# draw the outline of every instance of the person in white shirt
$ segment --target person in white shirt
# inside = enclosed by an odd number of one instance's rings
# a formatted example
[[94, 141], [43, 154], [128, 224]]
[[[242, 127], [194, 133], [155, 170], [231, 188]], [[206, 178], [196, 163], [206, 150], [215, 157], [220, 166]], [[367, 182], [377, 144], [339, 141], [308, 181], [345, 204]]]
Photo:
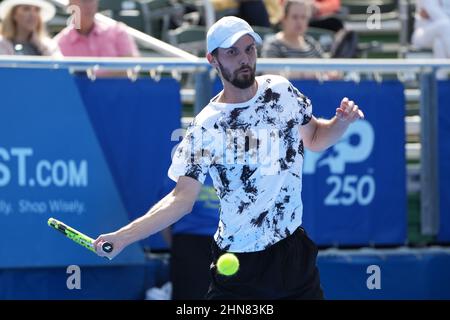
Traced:
[[[412, 37], [412, 45], [418, 48], [432, 49], [435, 58], [447, 59], [450, 58], [450, 0], [417, 0], [416, 6], [415, 27]], [[444, 70], [439, 70], [437, 73], [437, 79], [447, 79], [447, 72]]]
[[[207, 174], [210, 174], [220, 202], [220, 218], [212, 247], [213, 261], [210, 269], [212, 281], [206, 299], [324, 299], [320, 282], [319, 272], [316, 266], [317, 249], [302, 227], [303, 207], [301, 197], [303, 156], [305, 147], [315, 151], [322, 151], [338, 141], [351, 123], [365, 116], [354, 102], [344, 98], [336, 110], [336, 115], [330, 120], [317, 119], [312, 114], [311, 101], [301, 93], [286, 79], [280, 76], [268, 75], [255, 77], [257, 53], [256, 46], [263, 41], [244, 20], [234, 17], [224, 17], [216, 22], [209, 30], [207, 36], [207, 59], [220, 75], [224, 89], [196, 116], [174, 154], [168, 176], [178, 183], [175, 188], [146, 214], [128, 225], [114, 232], [99, 236], [94, 242], [98, 255], [114, 257], [126, 246], [166, 227], [190, 212]], [[219, 274], [216, 269], [217, 258], [226, 252], [235, 253], [240, 263], [239, 272], [229, 277]], [[109, 255], [99, 250], [104, 242], [112, 242], [114, 249]]]

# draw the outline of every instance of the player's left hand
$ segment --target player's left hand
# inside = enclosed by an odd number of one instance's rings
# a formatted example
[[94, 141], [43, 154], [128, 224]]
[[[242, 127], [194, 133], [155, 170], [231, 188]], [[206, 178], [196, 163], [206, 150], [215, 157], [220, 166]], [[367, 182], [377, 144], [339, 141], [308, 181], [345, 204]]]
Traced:
[[336, 110], [336, 116], [339, 120], [351, 123], [357, 120], [358, 119], [364, 119], [364, 114], [354, 102], [354, 101], [350, 100], [346, 97], [342, 99], [339, 109], [338, 107]]

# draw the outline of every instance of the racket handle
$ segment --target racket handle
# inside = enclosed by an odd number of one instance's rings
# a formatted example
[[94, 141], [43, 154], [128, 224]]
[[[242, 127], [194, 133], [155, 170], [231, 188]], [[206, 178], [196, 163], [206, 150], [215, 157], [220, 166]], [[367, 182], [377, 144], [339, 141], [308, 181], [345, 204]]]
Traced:
[[107, 253], [109, 253], [113, 251], [113, 245], [111, 243], [107, 242], [106, 242], [102, 244], [102, 250]]

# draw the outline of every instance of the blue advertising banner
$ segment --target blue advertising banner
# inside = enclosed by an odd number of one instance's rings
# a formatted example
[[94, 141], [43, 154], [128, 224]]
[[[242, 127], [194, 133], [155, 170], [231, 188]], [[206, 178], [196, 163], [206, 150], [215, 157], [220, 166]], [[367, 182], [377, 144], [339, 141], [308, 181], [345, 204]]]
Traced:
[[439, 129], [438, 133], [439, 147], [439, 178], [440, 184], [439, 188], [440, 196], [440, 226], [437, 238], [442, 242], [450, 242], [450, 198], [449, 194], [450, 186], [450, 145], [449, 141], [450, 133], [450, 81], [440, 81], [438, 84], [438, 104], [439, 108], [438, 115], [439, 113], [438, 121]]
[[[129, 219], [127, 212], [110, 171], [110, 167], [93, 129], [82, 100], [72, 77], [66, 70], [0, 69], [0, 82], [2, 86], [2, 104], [0, 108], [0, 231], [5, 240], [0, 243], [0, 268], [42, 266], [55, 266], [72, 264], [87, 265], [119, 265], [144, 262], [144, 255], [138, 245], [132, 245], [111, 262], [100, 258], [69, 240], [47, 226], [47, 219], [52, 216], [93, 237], [101, 233], [109, 232], [128, 223]], [[136, 169], [130, 166], [126, 175]], [[128, 105], [128, 112], [132, 112], [133, 107]], [[149, 126], [154, 125], [153, 121], [148, 121]], [[152, 168], [151, 161], [148, 166], [150, 172]], [[103, 94], [108, 92], [105, 86]]]
[[318, 245], [396, 245], [404, 244], [406, 236], [407, 217], [405, 143], [405, 105], [403, 85], [397, 81], [385, 81], [381, 83], [365, 81], [359, 83], [338, 81], [326, 82], [320, 84], [315, 81], [293, 81], [294, 85], [313, 101], [313, 113], [316, 117], [331, 118], [343, 97], [348, 97], [356, 102], [365, 114], [365, 119], [354, 122], [348, 129], [343, 137], [332, 147], [321, 153], [306, 152], [303, 173], [304, 225]]
[[[125, 79], [99, 79], [94, 82], [85, 77], [79, 77], [76, 81], [85, 106], [122, 199], [130, 219], [133, 220], [147, 212], [149, 208], [162, 198], [161, 191], [167, 178], [167, 171], [171, 162], [171, 151], [184, 133], [180, 128], [181, 107], [180, 86], [178, 82], [171, 78], [163, 78], [156, 82], [149, 78], [132, 81]], [[144, 246], [153, 249], [165, 249], [167, 246], [159, 233], [141, 241]]]
[[[362, 81], [358, 83], [343, 81], [320, 82], [311, 80], [295, 80], [291, 82], [303, 93], [311, 99], [315, 117], [331, 119], [344, 96], [356, 101], [365, 114], [366, 119], [357, 121], [351, 125], [341, 140], [323, 153], [313, 153], [306, 149], [303, 173], [303, 189], [302, 194], [304, 205], [303, 225], [318, 245], [397, 245], [404, 244], [406, 239], [407, 214], [405, 144], [405, 105], [403, 85], [397, 81], [384, 81], [380, 83], [373, 81]], [[218, 93], [222, 88], [220, 81], [216, 81], [213, 92]]]

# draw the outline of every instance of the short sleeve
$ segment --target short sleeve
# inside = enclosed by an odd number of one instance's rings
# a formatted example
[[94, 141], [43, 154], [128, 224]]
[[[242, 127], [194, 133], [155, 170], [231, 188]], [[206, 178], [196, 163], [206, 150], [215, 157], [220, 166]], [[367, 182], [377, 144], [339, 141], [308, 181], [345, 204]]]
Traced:
[[303, 94], [296, 88], [291, 84], [290, 83], [289, 91], [291, 91], [293, 95], [296, 100], [296, 104], [295, 115], [297, 118], [299, 124], [304, 125], [305, 125], [310, 122], [310, 121], [312, 117], [312, 106], [311, 101], [308, 97]]
[[172, 157], [172, 162], [167, 174], [173, 181], [177, 182], [180, 176], [188, 176], [202, 183], [204, 183], [211, 161], [211, 157], [209, 151], [207, 130], [200, 126], [192, 124], [187, 128], [186, 133], [182, 141], [176, 149]]

